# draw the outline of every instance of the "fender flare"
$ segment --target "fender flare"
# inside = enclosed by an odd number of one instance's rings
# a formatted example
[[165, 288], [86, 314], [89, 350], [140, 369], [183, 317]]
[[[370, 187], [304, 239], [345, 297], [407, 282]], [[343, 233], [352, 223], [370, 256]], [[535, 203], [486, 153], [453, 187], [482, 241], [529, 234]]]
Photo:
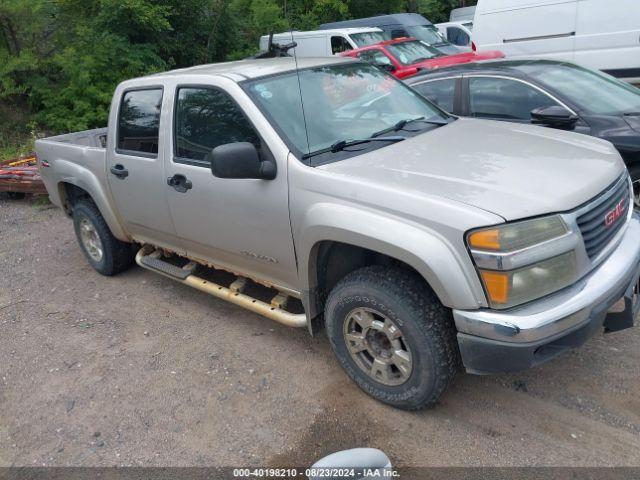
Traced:
[[[368, 249], [383, 254], [401, 261], [415, 269], [428, 283], [445, 306], [466, 309], [476, 309], [487, 304], [483, 290], [470, 257], [460, 255], [453, 246], [440, 234], [422, 225], [369, 211], [333, 204], [316, 204], [306, 214], [296, 247], [300, 260], [300, 278], [304, 285], [304, 290], [311, 293], [317, 286], [317, 262], [318, 246], [324, 241], [333, 241]], [[358, 225], [357, 232], [353, 225]]]
[[105, 186], [92, 172], [78, 164], [60, 159], [56, 159], [56, 168], [60, 176], [58, 184], [58, 192], [63, 206], [66, 199], [66, 195], [64, 184], [71, 184], [86, 191], [96, 205], [108, 226], [115, 237], [122, 241], [128, 242], [132, 242], [132, 238], [127, 234], [116, 213], [111, 206], [110, 201], [105, 192]]

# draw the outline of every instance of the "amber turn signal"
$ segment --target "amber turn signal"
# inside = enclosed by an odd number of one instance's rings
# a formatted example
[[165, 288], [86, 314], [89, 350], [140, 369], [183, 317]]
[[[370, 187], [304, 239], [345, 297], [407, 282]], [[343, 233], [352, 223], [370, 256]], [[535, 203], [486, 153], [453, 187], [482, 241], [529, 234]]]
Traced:
[[503, 272], [485, 271], [481, 271], [482, 276], [486, 290], [490, 300], [493, 304], [504, 304], [508, 303], [509, 297], [510, 276], [509, 273]]
[[469, 235], [468, 240], [469, 245], [473, 248], [485, 250], [500, 250], [501, 247], [500, 242], [500, 231], [497, 229], [489, 229], [485, 230], [477, 231]]

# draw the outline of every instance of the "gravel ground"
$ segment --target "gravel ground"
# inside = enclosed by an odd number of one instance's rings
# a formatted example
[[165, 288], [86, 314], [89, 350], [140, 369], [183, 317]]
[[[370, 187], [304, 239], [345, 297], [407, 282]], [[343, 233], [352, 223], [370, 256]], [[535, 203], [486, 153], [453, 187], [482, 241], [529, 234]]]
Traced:
[[413, 413], [398, 411], [372, 400], [351, 383], [332, 357], [324, 334], [312, 339], [305, 331], [288, 329], [247, 311], [136, 267], [114, 278], [101, 277], [89, 267], [75, 241], [71, 222], [57, 209], [29, 201], [1, 200], [0, 205], [0, 446], [0, 466], [294, 466], [309, 465], [321, 455], [344, 448], [369, 445], [383, 449], [398, 466], [640, 466], [640, 328], [592, 339], [582, 348], [526, 373], [491, 377], [461, 375], [436, 409]]

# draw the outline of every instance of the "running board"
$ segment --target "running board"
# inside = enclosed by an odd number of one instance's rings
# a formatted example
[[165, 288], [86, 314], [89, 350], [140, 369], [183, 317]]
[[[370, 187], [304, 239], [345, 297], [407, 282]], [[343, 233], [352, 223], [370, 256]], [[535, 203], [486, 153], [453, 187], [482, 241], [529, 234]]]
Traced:
[[228, 301], [289, 327], [307, 327], [306, 314], [294, 314], [283, 309], [287, 302], [287, 294], [279, 293], [268, 303], [249, 296], [243, 293], [246, 278], [240, 277], [227, 288], [214, 282], [198, 277], [193, 274], [197, 265], [193, 261], [181, 268], [164, 261], [160, 250], [156, 250], [149, 253], [148, 247], [142, 247], [136, 255], [136, 263], [143, 268], [150, 270], [214, 296]]
[[184, 280], [193, 273], [196, 267], [195, 263], [191, 262], [183, 267], [179, 267], [162, 260], [160, 255], [160, 251], [156, 251], [148, 255], [144, 255], [140, 257], [140, 261], [138, 263], [145, 268], [162, 273], [180, 280]]

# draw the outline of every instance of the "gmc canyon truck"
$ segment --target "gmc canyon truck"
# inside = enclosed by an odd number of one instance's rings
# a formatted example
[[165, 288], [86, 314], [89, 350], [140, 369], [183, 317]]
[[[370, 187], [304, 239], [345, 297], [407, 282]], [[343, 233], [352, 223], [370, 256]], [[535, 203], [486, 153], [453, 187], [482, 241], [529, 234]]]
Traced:
[[116, 87], [107, 128], [42, 139], [36, 143], [39, 167], [51, 199], [72, 218], [78, 241], [89, 263], [102, 275], [114, 275], [134, 263], [293, 327], [307, 327], [312, 334], [325, 327], [333, 352], [348, 375], [368, 394], [398, 408], [415, 409], [435, 404], [463, 365], [469, 373], [486, 374], [516, 371], [540, 364], [600, 332], [631, 328], [638, 311], [638, 281], [640, 273], [640, 217], [633, 211], [630, 178], [618, 152], [610, 143], [596, 138], [534, 126], [458, 118], [444, 112], [378, 68], [351, 59], [277, 58], [200, 66], [126, 81]]

